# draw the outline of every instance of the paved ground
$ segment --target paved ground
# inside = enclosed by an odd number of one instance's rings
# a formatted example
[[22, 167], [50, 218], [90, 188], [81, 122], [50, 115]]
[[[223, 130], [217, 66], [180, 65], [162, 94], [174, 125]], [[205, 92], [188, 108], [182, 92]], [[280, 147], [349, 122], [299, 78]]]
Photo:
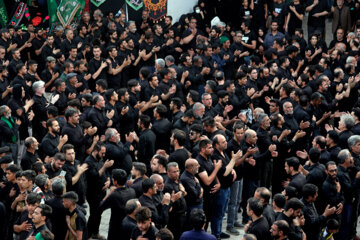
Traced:
[[[107, 235], [109, 225], [110, 214], [110, 210], [106, 210], [102, 215], [102, 217], [100, 229], [100, 234], [106, 237]], [[331, 26], [331, 22], [327, 21], [326, 22], [326, 41], [328, 45], [332, 39]], [[243, 229], [238, 229], [240, 232], [240, 236], [231, 236], [230, 240], [239, 240], [244, 234], [244, 233]], [[304, 32], [304, 38], [307, 39], [307, 26], [306, 28], [307, 19], [306, 19], [302, 22], [304, 22], [303, 26]], [[225, 233], [226, 224], [226, 215], [223, 221], [223, 230]], [[360, 233], [360, 228], [359, 226], [360, 224], [358, 224], [358, 233]], [[87, 209], [87, 212], [89, 212], [89, 209]], [[241, 220], [241, 216], [239, 216], [240, 218]]]

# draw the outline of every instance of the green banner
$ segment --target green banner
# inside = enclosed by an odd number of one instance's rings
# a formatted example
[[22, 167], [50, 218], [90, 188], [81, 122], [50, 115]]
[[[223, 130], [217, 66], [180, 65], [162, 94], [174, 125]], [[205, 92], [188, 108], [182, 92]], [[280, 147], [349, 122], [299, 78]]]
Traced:
[[107, 0], [90, 0], [92, 4], [93, 4], [97, 7], [98, 7], [106, 1]]
[[57, 13], [56, 15], [57, 11], [57, 6], [58, 8], [56, 1], [57, 0], [47, 0], [48, 9], [48, 13], [49, 19], [50, 27], [52, 27], [52, 25], [57, 23], [58, 22]]
[[60, 4], [58, 5], [57, 6], [56, 0], [47, 0], [48, 6], [49, 20], [50, 26], [51, 28], [55, 26], [57, 24], [61, 23], [64, 27], [70, 24], [74, 18], [74, 17], [78, 17], [80, 20], [80, 15], [82, 12], [85, 6], [85, 0], [61, 0]]
[[2, 27], [6, 27], [8, 20], [7, 12], [6, 7], [3, 0], [0, 0], [0, 24]]
[[137, 11], [141, 8], [143, 7], [143, 1], [141, 0], [126, 0], [126, 3], [132, 8], [136, 11]]

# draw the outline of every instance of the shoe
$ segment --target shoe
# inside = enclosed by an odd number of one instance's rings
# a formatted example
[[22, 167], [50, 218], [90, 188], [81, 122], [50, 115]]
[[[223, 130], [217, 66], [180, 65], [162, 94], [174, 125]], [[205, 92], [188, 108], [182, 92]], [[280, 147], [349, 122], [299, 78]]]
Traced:
[[230, 238], [230, 235], [223, 232], [221, 232], [220, 237], [222, 239], [226, 239]]
[[243, 228], [245, 225], [239, 222], [235, 222], [234, 225], [235, 228]]
[[238, 236], [239, 234], [240, 236], [240, 232], [233, 227], [229, 228], [226, 228], [226, 232], [232, 235]]

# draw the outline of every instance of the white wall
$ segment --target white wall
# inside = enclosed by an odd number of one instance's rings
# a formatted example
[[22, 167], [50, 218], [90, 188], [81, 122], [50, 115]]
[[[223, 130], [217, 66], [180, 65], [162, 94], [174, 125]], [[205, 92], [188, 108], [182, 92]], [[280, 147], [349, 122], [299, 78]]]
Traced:
[[173, 23], [177, 21], [179, 21], [178, 20], [182, 14], [187, 14], [185, 13], [193, 12], [193, 6], [197, 4], [198, 0], [168, 0], [168, 8], [167, 15], [169, 15], [173, 17]]

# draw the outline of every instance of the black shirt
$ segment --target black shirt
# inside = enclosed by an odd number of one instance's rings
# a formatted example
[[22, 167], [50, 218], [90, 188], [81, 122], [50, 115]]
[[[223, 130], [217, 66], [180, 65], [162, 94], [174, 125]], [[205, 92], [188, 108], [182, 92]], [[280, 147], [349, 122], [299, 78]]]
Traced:
[[264, 217], [260, 217], [260, 218], [250, 224], [248, 231], [248, 233], [254, 234], [258, 240], [259, 239], [265, 240], [270, 239], [270, 236], [269, 225], [267, 221]]
[[[187, 209], [187, 207], [185, 199], [183, 195], [183, 194], [181, 195], [183, 196], [173, 203], [172, 211], [169, 214], [171, 218], [171, 216], [175, 217], [185, 213]], [[169, 178], [168, 178], [165, 183], [164, 189], [163, 191], [164, 193], [168, 193], [171, 195], [174, 190], [174, 192], [175, 194], [180, 191], [180, 181], [176, 182]]]
[[189, 152], [184, 148], [180, 149], [178, 149], [171, 153], [169, 157], [168, 162], [174, 162], [178, 163], [180, 171], [180, 172], [184, 172], [185, 168], [185, 162], [189, 157]]
[[38, 156], [36, 152], [34, 153], [36, 154], [32, 154], [31, 152], [26, 151], [25, 155], [24, 156], [21, 161], [21, 167], [23, 171], [28, 170], [32, 168], [32, 164], [33, 164], [37, 161], [38, 161], [39, 156]]
[[127, 216], [123, 219], [122, 223], [122, 227], [121, 234], [122, 239], [126, 240], [130, 240], [131, 236], [132, 233], [135, 228], [137, 228], [137, 224], [136, 220], [128, 216]]
[[[148, 230], [145, 234], [141, 234], [143, 233], [136, 227], [133, 231], [131, 237], [131, 239], [138, 239], [136, 238], [141, 237], [145, 239], [152, 240], [156, 240], [156, 236], [155, 235], [157, 232], [158, 231], [156, 227], [155, 227], [150, 224], [150, 226]], [[118, 237], [117, 239], [119, 239]]]
[[159, 209], [157, 208], [153, 199], [143, 194], [139, 199], [139, 201], [141, 204], [141, 206], [147, 207], [151, 210], [152, 214], [151, 220], [157, 225], [155, 226], [161, 227], [167, 225], [169, 217], [169, 210], [171, 206], [171, 202], [169, 205], [161, 205], [161, 208]]
[[107, 178], [106, 179], [105, 171], [100, 177], [99, 171], [102, 167], [104, 163], [101, 161], [96, 159], [91, 155], [90, 155], [85, 159], [85, 163], [89, 164], [88, 165], [88, 170], [86, 171], [87, 183], [87, 199], [92, 198], [92, 200], [96, 200], [100, 202], [103, 198], [105, 196], [105, 192], [101, 189], [103, 188]]
[[226, 172], [226, 167], [230, 162], [230, 160], [226, 153], [224, 151], [224, 155], [220, 154], [220, 152], [216, 149], [214, 149], [214, 152], [212, 156], [212, 160], [219, 161], [217, 160], [221, 160], [222, 162], [222, 166], [218, 172], [217, 176], [220, 182], [221, 186], [221, 188], [225, 189], [230, 187], [232, 185], [234, 176], [231, 171], [227, 176], [224, 176], [225, 170]]
[[200, 205], [202, 202], [202, 196], [200, 199], [201, 191], [201, 187], [199, 181], [195, 181], [195, 176], [185, 170], [182, 174], [180, 178], [180, 181], [184, 187], [187, 193], [186, 197], [185, 195], [185, 201], [186, 199], [187, 206], [191, 206]]
[[61, 136], [57, 135], [54, 136], [49, 133], [47, 133], [44, 137], [41, 143], [41, 148], [45, 156], [53, 157], [58, 151], [57, 145], [58, 147], [59, 143], [60, 137]]
[[[52, 226], [52, 232], [53, 232], [55, 236], [55, 240], [63, 240], [65, 237], [67, 229], [68, 231], [67, 225], [65, 220], [67, 211], [64, 207], [63, 202], [61, 197], [57, 197], [55, 196], [54, 198], [46, 201], [46, 204], [50, 206], [52, 209], [52, 214], [50, 215], [50, 219]], [[69, 191], [68, 188], [67, 191]]]
[[121, 225], [123, 220], [126, 216], [125, 205], [128, 200], [136, 198], [135, 192], [132, 188], [124, 187], [119, 187], [106, 199], [100, 203], [100, 212], [102, 212], [106, 209], [111, 208], [111, 216], [109, 225], [108, 240], [115, 239], [119, 239], [119, 236], [122, 236]]

